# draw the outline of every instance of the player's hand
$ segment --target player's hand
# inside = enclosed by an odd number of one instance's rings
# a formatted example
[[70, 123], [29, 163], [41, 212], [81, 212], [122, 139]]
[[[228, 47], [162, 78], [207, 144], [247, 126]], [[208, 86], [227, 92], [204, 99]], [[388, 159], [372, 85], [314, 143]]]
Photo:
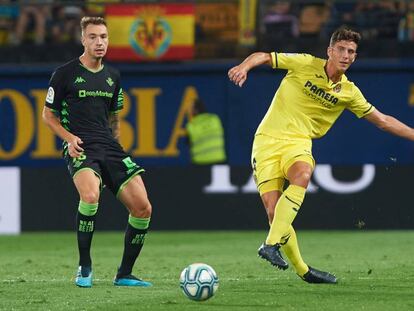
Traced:
[[236, 86], [237, 84], [240, 88], [243, 85], [247, 78], [247, 71], [243, 66], [239, 65], [230, 69], [228, 73], [228, 76], [231, 82], [232, 81]]
[[84, 142], [78, 137], [76, 136], [73, 136], [70, 140], [66, 141], [68, 142], [68, 151], [69, 155], [73, 158], [75, 158], [80, 157], [84, 150], [82, 147], [79, 146]]

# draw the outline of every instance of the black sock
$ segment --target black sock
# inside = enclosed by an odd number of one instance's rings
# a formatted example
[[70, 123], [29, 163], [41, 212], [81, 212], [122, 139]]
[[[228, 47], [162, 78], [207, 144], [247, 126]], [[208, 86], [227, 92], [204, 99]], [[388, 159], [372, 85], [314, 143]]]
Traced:
[[82, 214], [78, 210], [76, 219], [77, 231], [77, 236], [79, 255], [79, 266], [91, 267], [92, 263], [90, 253], [92, 239], [94, 231], [95, 223], [95, 215], [91, 216], [86, 216]]
[[137, 229], [133, 227], [128, 223], [125, 234], [124, 245], [124, 251], [122, 259], [121, 266], [119, 267], [117, 277], [124, 276], [131, 274], [133, 266], [136, 260], [139, 255], [144, 243], [146, 232], [147, 234], [147, 229]]

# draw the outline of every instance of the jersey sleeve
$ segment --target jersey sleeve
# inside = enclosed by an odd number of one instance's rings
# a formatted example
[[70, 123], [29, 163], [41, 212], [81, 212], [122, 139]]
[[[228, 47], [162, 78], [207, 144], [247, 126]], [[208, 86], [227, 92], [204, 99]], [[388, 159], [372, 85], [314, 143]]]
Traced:
[[52, 75], [50, 80], [45, 102], [45, 106], [49, 108], [55, 112], [60, 112], [62, 108], [62, 103], [65, 98], [65, 84], [64, 75], [62, 71], [58, 69]]
[[110, 112], [115, 113], [123, 109], [123, 90], [120, 83], [120, 79], [118, 76], [117, 82], [112, 100], [110, 108]]
[[272, 64], [272, 68], [276, 69], [280, 69], [295, 70], [300, 68], [307, 64], [311, 63], [314, 57], [311, 55], [307, 54], [285, 53], [280, 53], [272, 52], [271, 54]]
[[353, 85], [353, 96], [347, 108], [359, 118], [361, 118], [367, 115], [376, 109], [375, 108], [375, 107], [366, 100], [362, 93], [357, 86]]

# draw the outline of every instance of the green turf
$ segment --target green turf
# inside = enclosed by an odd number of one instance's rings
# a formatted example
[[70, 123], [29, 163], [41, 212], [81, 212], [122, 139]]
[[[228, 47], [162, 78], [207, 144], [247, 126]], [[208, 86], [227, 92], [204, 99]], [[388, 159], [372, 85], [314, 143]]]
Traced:
[[[336, 274], [341, 282], [337, 285], [311, 285], [300, 280], [292, 270], [279, 271], [257, 257], [256, 250], [265, 237], [265, 232], [152, 232], [147, 238], [143, 253], [135, 270], [135, 274], [154, 283], [152, 288], [115, 288], [111, 282], [120, 259], [123, 233], [96, 233], [93, 246], [94, 272], [94, 286], [90, 289], [80, 289], [73, 285], [77, 259], [75, 233], [26, 233], [20, 236], [0, 236], [0, 310], [226, 310], [394, 310], [414, 310], [414, 231], [369, 232], [365, 231], [347, 232], [297, 232], [305, 260], [317, 268], [326, 269]], [[219, 290], [213, 298], [203, 303], [190, 301], [181, 293], [178, 283], [179, 274], [184, 267], [192, 262], [205, 262], [214, 267], [220, 279]]]

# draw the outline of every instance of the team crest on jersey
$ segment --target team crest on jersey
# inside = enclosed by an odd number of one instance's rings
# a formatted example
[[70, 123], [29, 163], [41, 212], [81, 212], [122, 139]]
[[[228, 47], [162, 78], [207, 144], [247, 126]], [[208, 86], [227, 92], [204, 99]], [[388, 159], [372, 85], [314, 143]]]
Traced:
[[339, 93], [340, 92], [342, 87], [341, 88], [341, 84], [337, 84], [333, 89], [334, 92]]
[[46, 102], [51, 103], [49, 104], [53, 104], [54, 100], [54, 95], [55, 93], [53, 87], [49, 87], [48, 90], [46, 98]]
[[171, 26], [163, 16], [165, 14], [161, 8], [156, 6], [149, 6], [139, 12], [137, 17], [131, 27], [129, 35], [129, 42], [136, 53], [142, 57], [147, 58], [157, 58], [163, 55], [167, 51], [170, 46], [172, 38], [172, 30]]

